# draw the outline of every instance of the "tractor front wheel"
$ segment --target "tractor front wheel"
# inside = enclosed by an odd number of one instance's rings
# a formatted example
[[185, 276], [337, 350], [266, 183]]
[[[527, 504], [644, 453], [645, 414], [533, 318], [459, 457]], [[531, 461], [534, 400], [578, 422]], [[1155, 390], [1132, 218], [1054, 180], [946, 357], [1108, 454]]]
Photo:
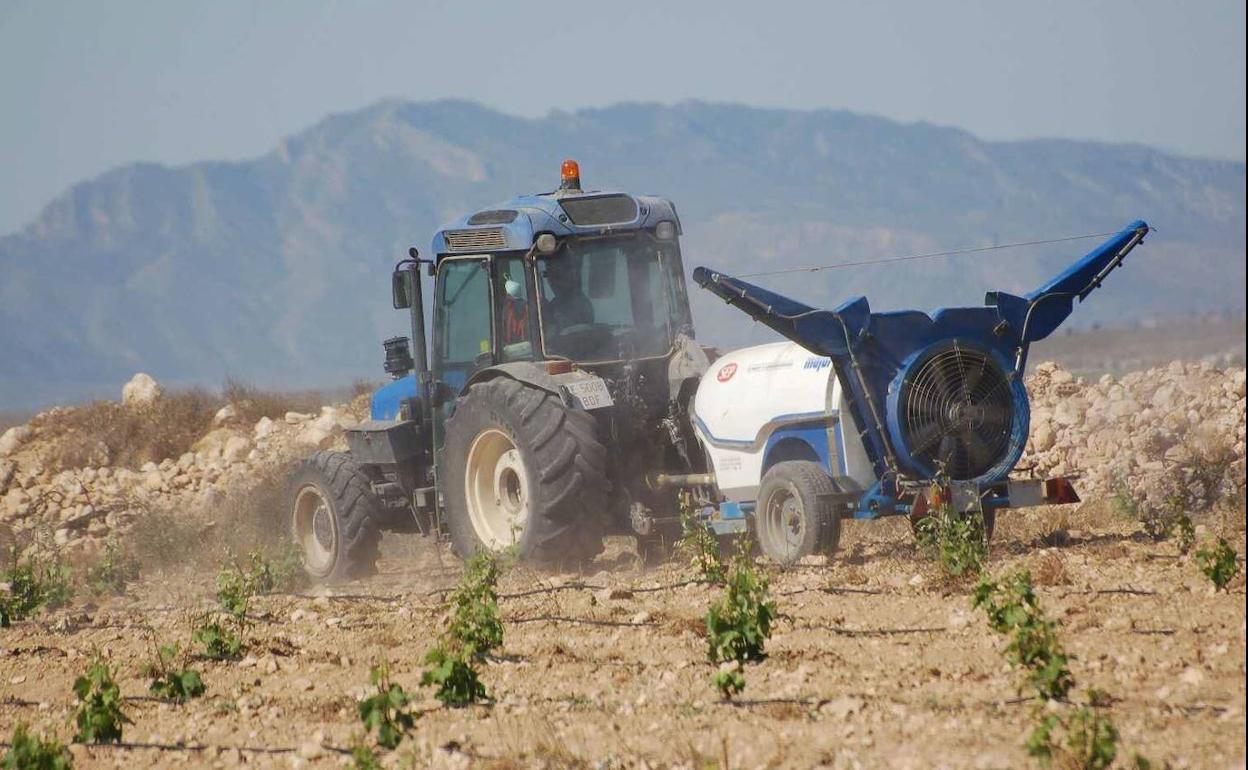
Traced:
[[585, 411], [569, 408], [556, 395], [505, 377], [471, 385], [445, 424], [447, 523], [455, 551], [464, 558], [481, 549], [497, 552], [514, 546], [522, 559], [551, 564], [577, 565], [601, 552], [607, 488], [606, 451], [596, 437], [596, 421]]
[[809, 461], [785, 461], [772, 466], [763, 477], [755, 512], [755, 526], [759, 546], [764, 555], [784, 566], [790, 566], [806, 556], [818, 552], [833, 553], [839, 544], [841, 528], [840, 511], [838, 506], [839, 490], [820, 465]]
[[371, 489], [368, 479], [347, 453], [322, 451], [301, 462], [292, 476], [290, 498], [290, 527], [293, 540], [300, 549], [305, 570], [312, 579], [333, 582], [365, 576], [375, 571], [380, 535], [378, 524], [379, 504]]

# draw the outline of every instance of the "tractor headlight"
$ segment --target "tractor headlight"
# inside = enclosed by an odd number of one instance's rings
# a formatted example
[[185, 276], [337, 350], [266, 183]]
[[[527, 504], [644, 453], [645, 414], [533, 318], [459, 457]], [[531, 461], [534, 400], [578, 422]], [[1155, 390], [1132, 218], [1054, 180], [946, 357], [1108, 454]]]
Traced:
[[671, 221], [661, 221], [656, 225], [655, 232], [656, 237], [660, 240], [673, 240], [676, 236], [676, 231], [675, 224]]
[[535, 243], [537, 250], [544, 254], [549, 254], [554, 253], [558, 246], [558, 242], [555, 236], [549, 233], [543, 233], [537, 236]]

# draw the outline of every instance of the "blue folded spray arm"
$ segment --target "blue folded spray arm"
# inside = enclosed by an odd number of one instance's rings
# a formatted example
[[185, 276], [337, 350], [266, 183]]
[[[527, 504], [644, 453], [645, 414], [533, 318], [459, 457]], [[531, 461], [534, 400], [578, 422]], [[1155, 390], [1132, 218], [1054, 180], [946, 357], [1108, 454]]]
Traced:
[[834, 310], [817, 309], [758, 286], [705, 267], [697, 267], [692, 275], [696, 283], [775, 331], [815, 353], [833, 358], [846, 355], [872, 336], [873, 326], [890, 326], [890, 319], [905, 319], [896, 333], [909, 333], [922, 340], [935, 333], [967, 331], [988, 332], [996, 339], [993, 348], [1016, 350], [1019, 369], [1024, 359], [1027, 346], [1050, 335], [1072, 312], [1074, 299], [1082, 300], [1099, 287], [1107, 275], [1120, 265], [1130, 251], [1143, 240], [1150, 228], [1143, 220], [1137, 220], [1028, 295], [1018, 296], [1004, 292], [989, 292], [983, 308], [945, 308], [927, 319], [935, 328], [926, 329], [914, 311], [873, 314], [865, 297], [851, 299]]
[[702, 266], [692, 274], [696, 283], [761, 323], [812, 352], [831, 358], [879, 482], [864, 497], [864, 509], [869, 503], [873, 511], [893, 506], [901, 480], [930, 478], [931, 469], [923, 467], [899, 441], [899, 420], [890, 405], [907, 377], [932, 352], [951, 346], [975, 347], [994, 359], [1007, 375], [1017, 408], [1010, 454], [976, 481], [984, 486], [998, 482], [1013, 468], [1025, 442], [1029, 412], [1022, 377], [1030, 344], [1048, 337], [1072, 312], [1074, 299], [1085, 299], [1150, 231], [1145, 221], [1135, 221], [1028, 295], [1019, 296], [1003, 292], [988, 292], [985, 306], [942, 308], [929, 315], [919, 310], [873, 313], [865, 296], [854, 298], [832, 310], [814, 308], [761, 287]]

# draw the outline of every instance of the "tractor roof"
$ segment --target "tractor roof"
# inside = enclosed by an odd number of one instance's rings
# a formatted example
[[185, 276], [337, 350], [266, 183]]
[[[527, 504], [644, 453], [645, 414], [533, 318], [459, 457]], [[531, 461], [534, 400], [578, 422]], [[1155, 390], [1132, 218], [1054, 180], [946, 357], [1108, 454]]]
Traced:
[[619, 192], [560, 189], [554, 192], [521, 196], [461, 218], [438, 229], [433, 236], [432, 253], [438, 258], [461, 253], [480, 253], [531, 249], [537, 235], [547, 232], [559, 237], [571, 235], [602, 235], [652, 229], [661, 221], [672, 221], [680, 233], [680, 225], [674, 204], [660, 197]]

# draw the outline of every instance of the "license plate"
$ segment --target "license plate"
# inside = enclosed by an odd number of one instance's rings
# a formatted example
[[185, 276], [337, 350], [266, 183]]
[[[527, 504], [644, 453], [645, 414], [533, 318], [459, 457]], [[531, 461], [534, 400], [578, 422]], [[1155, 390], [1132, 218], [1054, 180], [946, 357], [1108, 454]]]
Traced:
[[565, 384], [565, 387], [582, 409], [589, 410], [612, 406], [613, 401], [605, 383], [601, 378], [591, 378], [578, 380]]

